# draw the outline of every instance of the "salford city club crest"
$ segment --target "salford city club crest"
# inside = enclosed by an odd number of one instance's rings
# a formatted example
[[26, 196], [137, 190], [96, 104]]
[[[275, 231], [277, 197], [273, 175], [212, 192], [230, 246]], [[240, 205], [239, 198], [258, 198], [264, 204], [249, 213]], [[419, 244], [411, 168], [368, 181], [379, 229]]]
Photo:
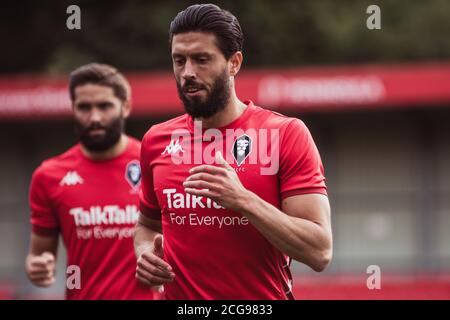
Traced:
[[240, 166], [249, 155], [252, 149], [252, 141], [250, 137], [246, 134], [239, 136], [235, 141], [233, 147], [233, 156], [238, 166]]
[[133, 160], [127, 164], [125, 174], [125, 178], [130, 185], [133, 189], [133, 190], [137, 190], [139, 186], [141, 179], [141, 171], [139, 161], [135, 160]]

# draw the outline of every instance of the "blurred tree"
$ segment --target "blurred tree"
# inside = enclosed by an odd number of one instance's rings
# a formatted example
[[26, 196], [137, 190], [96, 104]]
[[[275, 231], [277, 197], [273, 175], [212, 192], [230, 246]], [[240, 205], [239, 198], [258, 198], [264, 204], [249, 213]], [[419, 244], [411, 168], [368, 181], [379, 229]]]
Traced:
[[[314, 64], [339, 64], [450, 59], [450, 42], [448, 38], [450, 31], [450, 0], [410, 1], [392, 0], [376, 1], [362, 0], [358, 1], [308, 0], [252, 0], [240, 1], [214, 1], [222, 8], [230, 10], [238, 17], [245, 34], [245, 66], [253, 67], [309, 65]], [[2, 1], [0, 13], [0, 34], [2, 42], [0, 73], [42, 72], [51, 73], [64, 73], [83, 63], [93, 61], [108, 62], [126, 71], [167, 70], [171, 67], [168, 44], [168, 30], [170, 22], [179, 11], [196, 2], [167, 0], [163, 1], [83, 1], [50, 0], [46, 1]], [[81, 7], [82, 30], [67, 30], [66, 25], [66, 7], [72, 3]], [[382, 30], [368, 30], [366, 26], [366, 8], [371, 4], [378, 4], [381, 8]]]

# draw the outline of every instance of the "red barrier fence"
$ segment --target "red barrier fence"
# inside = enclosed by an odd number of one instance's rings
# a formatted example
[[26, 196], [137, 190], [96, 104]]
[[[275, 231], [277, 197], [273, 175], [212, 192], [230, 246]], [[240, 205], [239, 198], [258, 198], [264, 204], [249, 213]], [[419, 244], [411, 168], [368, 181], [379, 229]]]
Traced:
[[[445, 273], [443, 274], [412, 274], [400, 275], [396, 274], [382, 275], [380, 285], [381, 283], [381, 289], [368, 289], [367, 284], [367, 276], [357, 276], [350, 274], [322, 275], [323, 274], [309, 275], [300, 275], [295, 278], [293, 291], [297, 300], [370, 300], [377, 299], [396, 300], [403, 299], [407, 300], [428, 299], [446, 300], [450, 299], [450, 274]], [[31, 293], [22, 293], [18, 292], [18, 288], [11, 284], [4, 283], [0, 285], [0, 300], [5, 299], [60, 299], [64, 296], [54, 294], [38, 295]]]
[[380, 289], [369, 289], [367, 285], [367, 277], [350, 275], [330, 275], [324, 276], [319, 274], [314, 276], [298, 276], [294, 281], [294, 294], [297, 300], [310, 300], [314, 299], [325, 300], [371, 300], [375, 299], [398, 300], [413, 300], [422, 299], [426, 300], [431, 299], [446, 300], [450, 299], [450, 274], [431, 274], [409, 275], [382, 275], [380, 285]]
[[[387, 108], [436, 105], [443, 106], [450, 106], [450, 63], [431, 63], [412, 65], [379, 65], [277, 69], [270, 69], [249, 71], [243, 70], [236, 78], [238, 96], [243, 100], [250, 99], [259, 105], [281, 111], [303, 111], [344, 110], [358, 108]], [[61, 117], [70, 115], [70, 106], [65, 77], [13, 76], [9, 77], [3, 76], [0, 80], [0, 119], [18, 118]], [[169, 73], [158, 73], [127, 74], [133, 90], [133, 116], [157, 116], [177, 114], [183, 112], [177, 93], [173, 74]]]

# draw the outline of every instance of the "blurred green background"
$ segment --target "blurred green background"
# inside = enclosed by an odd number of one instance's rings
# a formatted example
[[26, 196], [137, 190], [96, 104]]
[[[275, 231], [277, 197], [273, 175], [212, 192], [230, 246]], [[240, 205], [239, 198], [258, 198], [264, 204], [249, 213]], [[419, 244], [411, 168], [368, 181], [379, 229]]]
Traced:
[[[214, 3], [233, 12], [238, 18], [245, 35], [245, 67], [295, 66], [312, 65], [441, 60], [450, 58], [450, 1], [444, 0], [421, 1], [417, 0], [352, 1], [314, 0], [248, 0], [244, 1], [215, 1]], [[196, 1], [69, 1], [51, 0], [47, 1], [2, 1], [0, 13], [0, 37], [3, 43], [0, 53], [0, 73], [66, 73], [81, 64], [92, 61], [107, 61], [121, 69], [129, 71], [156, 70], [166, 70], [171, 66], [168, 54], [168, 27], [175, 14]], [[382, 10], [382, 31], [371, 31], [366, 28], [366, 8], [372, 4], [378, 4]], [[82, 30], [68, 30], [65, 26], [67, 16], [66, 9], [72, 3], [81, 7], [82, 21]]]

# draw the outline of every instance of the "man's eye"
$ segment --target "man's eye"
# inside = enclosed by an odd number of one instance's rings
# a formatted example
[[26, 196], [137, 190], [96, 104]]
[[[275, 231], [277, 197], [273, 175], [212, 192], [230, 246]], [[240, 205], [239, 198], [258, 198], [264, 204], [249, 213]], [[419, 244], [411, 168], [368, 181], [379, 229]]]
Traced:
[[176, 65], [180, 65], [184, 64], [184, 59], [178, 58], [179, 59], [174, 59], [174, 61]]
[[101, 110], [105, 110], [113, 106], [112, 105], [112, 104], [108, 102], [104, 102], [106, 103], [101, 103], [98, 105]]
[[206, 57], [201, 57], [197, 59], [198, 62], [203, 64], [208, 62], [210, 60]]
[[88, 104], [78, 104], [77, 108], [82, 111], [86, 111], [90, 110], [90, 107], [92, 107]]

